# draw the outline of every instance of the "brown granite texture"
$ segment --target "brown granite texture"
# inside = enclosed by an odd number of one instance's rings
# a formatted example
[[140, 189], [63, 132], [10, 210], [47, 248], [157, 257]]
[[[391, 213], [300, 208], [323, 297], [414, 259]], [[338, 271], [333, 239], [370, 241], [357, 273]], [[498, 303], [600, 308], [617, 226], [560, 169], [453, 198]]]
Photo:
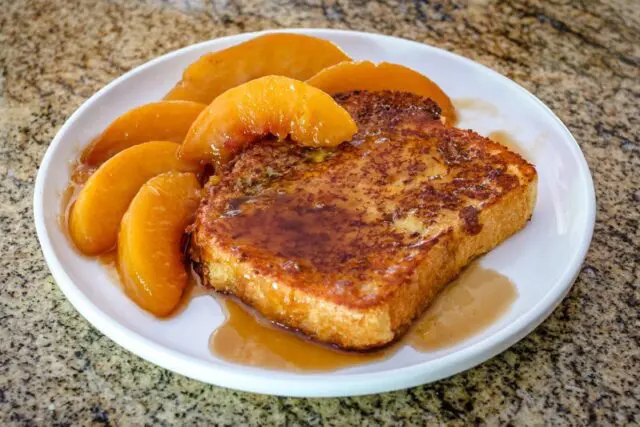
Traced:
[[[640, 3], [636, 1], [557, 0], [365, 2], [284, 0], [266, 3], [258, 1], [44, 1], [2, 1], [0, 13], [0, 425], [116, 425], [147, 424], [170, 425], [325, 425], [524, 424], [637, 424], [640, 420], [640, 121]], [[598, 201], [597, 223], [591, 250], [570, 295], [544, 324], [513, 348], [474, 369], [442, 381], [409, 390], [358, 398], [300, 399], [244, 394], [200, 383], [154, 366], [127, 352], [94, 329], [69, 304], [53, 282], [36, 241], [32, 215], [32, 194], [37, 168], [50, 141], [65, 119], [88, 97], [117, 76], [154, 57], [183, 46], [224, 35], [273, 27], [335, 27], [377, 32], [421, 41], [467, 56], [505, 74], [533, 92], [552, 108], [571, 129], [586, 155], [594, 177]]]

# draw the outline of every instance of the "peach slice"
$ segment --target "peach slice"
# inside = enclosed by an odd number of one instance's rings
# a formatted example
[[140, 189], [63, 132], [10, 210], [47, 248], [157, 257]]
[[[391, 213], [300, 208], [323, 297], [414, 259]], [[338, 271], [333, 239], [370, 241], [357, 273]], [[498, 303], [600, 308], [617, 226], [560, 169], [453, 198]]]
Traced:
[[200, 185], [195, 175], [190, 173], [168, 172], [152, 178], [142, 186], [132, 201], [122, 221], [118, 239], [118, 269], [126, 294], [142, 308], [157, 316], [166, 316], [176, 308], [188, 283], [188, 275], [183, 260], [181, 241], [186, 227], [192, 222], [200, 197]]
[[155, 141], [134, 146], [119, 153], [107, 161], [91, 175], [71, 209], [69, 221], [69, 231], [72, 239], [80, 251], [87, 255], [96, 255], [112, 249], [116, 242], [121, 219], [138, 190], [147, 180], [159, 174], [174, 170], [190, 172], [199, 170], [199, 165], [176, 157], [179, 144], [166, 141]]
[[181, 143], [186, 135], [190, 126], [206, 105], [188, 101], [163, 101], [148, 104], [135, 108], [122, 115], [113, 121], [101, 135], [97, 137], [83, 153], [80, 161], [93, 167], [99, 165], [117, 153], [134, 145], [150, 141], [171, 141]]
[[451, 100], [438, 85], [423, 75], [409, 68], [400, 65], [383, 62], [376, 65], [368, 60], [358, 62], [343, 62], [326, 68], [307, 80], [307, 83], [332, 95], [336, 93], [357, 90], [380, 91], [387, 90], [411, 92], [432, 99], [442, 110], [442, 115], [448, 124], [454, 124], [456, 120], [455, 108]]
[[264, 35], [221, 51], [205, 55], [193, 63], [184, 71], [182, 79], [165, 97], [165, 99], [189, 100], [208, 104], [226, 90], [253, 79], [269, 75], [281, 75], [301, 80], [305, 80], [326, 67], [350, 59], [339, 47], [326, 40], [304, 35], [280, 33]]
[[182, 156], [187, 159], [224, 164], [247, 144], [259, 137], [268, 134], [273, 134], [282, 139], [290, 135], [293, 140], [301, 145], [315, 147], [332, 147], [351, 139], [357, 130], [357, 126], [346, 110], [340, 106], [326, 93], [300, 81], [280, 76], [266, 76], [243, 84], [227, 91], [214, 100], [194, 122], [182, 146]]

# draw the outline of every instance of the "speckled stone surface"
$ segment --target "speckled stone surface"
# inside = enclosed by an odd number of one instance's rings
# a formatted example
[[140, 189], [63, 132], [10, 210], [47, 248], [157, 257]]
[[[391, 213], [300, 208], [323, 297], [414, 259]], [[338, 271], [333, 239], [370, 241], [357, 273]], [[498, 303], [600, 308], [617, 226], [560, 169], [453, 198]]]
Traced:
[[[0, 16], [0, 425], [136, 425], [140, 424], [219, 425], [349, 425], [500, 424], [632, 424], [640, 422], [640, 75], [640, 4], [636, 1], [462, 1], [366, 2], [281, 0], [273, 3], [228, 1], [42, 1], [2, 2]], [[543, 325], [513, 348], [474, 369], [438, 383], [387, 394], [344, 399], [297, 399], [245, 394], [199, 383], [154, 366], [123, 350], [88, 324], [69, 304], [53, 282], [36, 241], [32, 215], [32, 194], [37, 168], [52, 137], [68, 116], [96, 90], [131, 68], [168, 51], [214, 37], [269, 28], [305, 26], [356, 29], [406, 37], [447, 49], [490, 66], [529, 89], [551, 107], [574, 133], [590, 164], [597, 192], [598, 212], [595, 234], [587, 260], [569, 296]]]

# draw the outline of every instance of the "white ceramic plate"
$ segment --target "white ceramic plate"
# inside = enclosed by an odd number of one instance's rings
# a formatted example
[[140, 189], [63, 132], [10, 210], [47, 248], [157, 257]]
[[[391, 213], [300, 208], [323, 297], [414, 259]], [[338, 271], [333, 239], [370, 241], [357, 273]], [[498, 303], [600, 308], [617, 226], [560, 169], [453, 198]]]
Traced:
[[578, 272], [591, 240], [595, 215], [595, 199], [592, 181], [585, 159], [570, 132], [550, 110], [529, 92], [496, 72], [465, 58], [419, 43], [380, 35], [343, 31], [286, 29], [327, 39], [336, 43], [354, 58], [403, 64], [425, 74], [438, 83], [453, 100], [474, 100], [460, 102], [460, 127], [471, 128], [484, 135], [496, 130], [506, 131], [518, 140], [539, 172], [539, 197], [531, 223], [522, 231], [482, 258], [482, 264], [507, 276], [517, 285], [519, 296], [507, 313], [483, 332], [450, 348], [422, 354], [407, 346], [388, 360], [323, 374], [296, 374], [235, 365], [216, 358], [209, 353], [208, 344], [210, 333], [225, 319], [221, 307], [212, 297], [196, 298], [181, 315], [168, 320], [159, 320], [142, 311], [124, 295], [120, 288], [96, 261], [79, 255], [71, 246], [58, 225], [61, 196], [69, 180], [69, 165], [83, 147], [115, 118], [133, 107], [159, 99], [178, 81], [184, 68], [205, 53], [222, 49], [254, 37], [259, 34], [243, 34], [200, 43], [168, 54], [142, 65], [117, 79], [90, 98], [72, 115], [60, 130], [47, 151], [37, 177], [34, 202], [36, 228], [45, 258], [58, 285], [77, 310], [99, 330], [128, 350], [160, 366], [201, 381], [245, 391], [292, 396], [338, 396], [368, 394], [409, 387], [437, 380], [470, 368], [503, 351], [529, 333], [546, 318], [569, 290]]

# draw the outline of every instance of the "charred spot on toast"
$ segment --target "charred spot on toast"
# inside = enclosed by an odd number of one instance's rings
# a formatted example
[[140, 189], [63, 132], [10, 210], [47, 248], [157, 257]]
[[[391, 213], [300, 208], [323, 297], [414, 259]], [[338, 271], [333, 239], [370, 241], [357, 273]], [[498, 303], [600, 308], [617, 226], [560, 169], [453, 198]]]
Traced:
[[478, 234], [481, 230], [483, 226], [479, 223], [479, 219], [478, 217], [479, 213], [477, 209], [473, 206], [467, 206], [460, 210], [459, 216], [462, 220], [462, 223], [464, 231], [471, 235]]

